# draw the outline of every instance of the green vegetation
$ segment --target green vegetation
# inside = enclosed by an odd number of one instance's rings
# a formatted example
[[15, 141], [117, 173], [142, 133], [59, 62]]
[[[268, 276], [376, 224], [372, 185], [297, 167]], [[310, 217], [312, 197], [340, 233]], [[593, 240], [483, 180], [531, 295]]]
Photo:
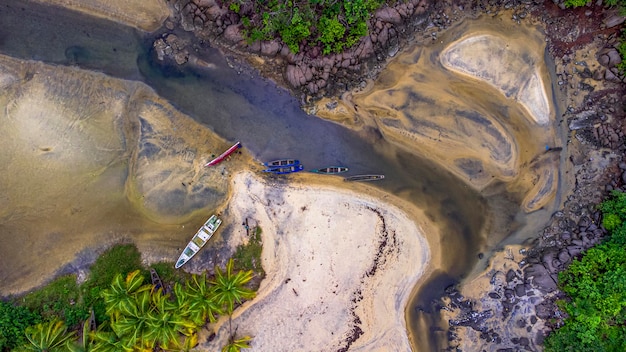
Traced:
[[[90, 279], [79, 286], [74, 275], [61, 276], [48, 285], [25, 296], [12, 303], [0, 301], [0, 351], [70, 351], [74, 352], [95, 351], [151, 351], [155, 349], [188, 351], [197, 344], [197, 331], [206, 324], [215, 322], [218, 315], [231, 314], [238, 305], [255, 296], [255, 291], [247, 286], [255, 274], [252, 270], [236, 271], [233, 258], [229, 260], [224, 269], [216, 266], [214, 278], [209, 278], [208, 273], [193, 275], [174, 270], [172, 263], [158, 263], [153, 266], [167, 287], [173, 287], [172, 293], [149, 283], [149, 271], [141, 265], [140, 254], [134, 245], [118, 245], [105, 252], [93, 265]], [[229, 342], [223, 349], [230, 351], [238, 351], [249, 346], [250, 336], [236, 337], [230, 328]], [[89, 307], [93, 307], [98, 330], [90, 331]]]
[[85, 306], [79, 303], [80, 294], [80, 290], [77, 284], [75, 275], [66, 275], [56, 279], [41, 289], [33, 292], [22, 298], [20, 304], [34, 312], [43, 318], [43, 320], [50, 320], [54, 318], [62, 319], [69, 327], [77, 326], [82, 321], [88, 317], [89, 313]]
[[18, 306], [4, 301], [0, 301], [0, 351], [7, 351], [25, 343], [26, 339], [24, 332], [26, 328], [40, 322], [41, 316], [33, 312], [25, 306]]
[[373, 12], [385, 2], [381, 0], [335, 0], [279, 1], [275, 0], [251, 2], [250, 9], [243, 14], [240, 0], [231, 0], [227, 2], [230, 10], [237, 13], [241, 16], [244, 27], [244, 34], [249, 42], [279, 38], [286, 44], [293, 53], [298, 53], [301, 46], [307, 43], [311, 45], [322, 44], [324, 54], [338, 53], [358, 43], [359, 39], [368, 34], [367, 22]]
[[[107, 320], [104, 303], [101, 297], [101, 291], [110, 285], [116, 275], [121, 274], [125, 276], [132, 271], [143, 268], [141, 261], [141, 255], [134, 244], [124, 244], [115, 246], [104, 252], [95, 262], [90, 269], [91, 273], [88, 280], [81, 286], [85, 307], [92, 307], [96, 317], [96, 321], [101, 322]], [[148, 271], [143, 269], [142, 275], [149, 279]]]
[[62, 320], [54, 319], [51, 321], [37, 324], [26, 329], [25, 334], [29, 342], [29, 343], [21, 348], [20, 351], [45, 352], [64, 352], [70, 350], [75, 332], [68, 332], [68, 328]]
[[235, 268], [239, 270], [252, 270], [256, 277], [263, 278], [265, 277], [265, 273], [261, 264], [262, 245], [261, 236], [262, 231], [260, 227], [255, 227], [252, 232], [246, 244], [238, 246], [233, 256], [235, 260]]
[[559, 274], [559, 287], [568, 295], [568, 299], [557, 302], [562, 310], [568, 314], [563, 326], [549, 335], [545, 342], [545, 351], [594, 351], [626, 351], [626, 250], [626, 193], [614, 191], [611, 197], [603, 202], [599, 207], [603, 214], [603, 225], [609, 232], [610, 236], [601, 244], [588, 250], [580, 259], [574, 260], [567, 270]]
[[[622, 36], [621, 41], [617, 49], [622, 59], [621, 63], [617, 65], [618, 69], [622, 74], [626, 74], [626, 31], [622, 29]], [[607, 6], [617, 6], [619, 9], [619, 14], [622, 16], [626, 16], [626, 0], [605, 0], [604, 3]], [[590, 0], [566, 0], [564, 3], [566, 7], [579, 7], [584, 6], [593, 1]]]

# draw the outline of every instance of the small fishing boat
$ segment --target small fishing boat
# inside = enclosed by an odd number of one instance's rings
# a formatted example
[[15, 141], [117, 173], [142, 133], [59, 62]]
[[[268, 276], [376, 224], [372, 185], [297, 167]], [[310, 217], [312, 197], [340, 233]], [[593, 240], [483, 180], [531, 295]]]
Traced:
[[343, 179], [346, 181], [366, 181], [381, 180], [385, 178], [385, 176], [383, 175], [356, 175], [354, 176], [350, 176]]
[[278, 160], [271, 161], [269, 162], [263, 163], [264, 166], [269, 167], [273, 167], [292, 166], [299, 165], [300, 161], [296, 159], [280, 159]]
[[315, 169], [311, 170], [311, 172], [323, 174], [337, 174], [349, 171], [347, 167], [337, 166], [329, 166], [331, 167], [327, 167], [319, 169]]
[[296, 172], [304, 170], [303, 169], [303, 165], [299, 164], [299, 165], [280, 167], [276, 167], [263, 170], [265, 172], [267, 172], [277, 174], [287, 174]]
[[165, 288], [160, 277], [154, 268], [151, 268], [149, 269], [151, 277], [151, 281], [155, 291], [159, 289], [165, 290]]
[[198, 231], [187, 245], [179, 257], [175, 265], [175, 268], [179, 268], [192, 258], [209, 240], [221, 224], [222, 222], [216, 215], [212, 215]]
[[227, 150], [219, 156], [216, 158], [210, 161], [209, 163], [205, 164], [205, 167], [210, 166], [216, 165], [222, 161], [231, 154], [238, 149], [241, 148], [241, 143], [237, 142]]

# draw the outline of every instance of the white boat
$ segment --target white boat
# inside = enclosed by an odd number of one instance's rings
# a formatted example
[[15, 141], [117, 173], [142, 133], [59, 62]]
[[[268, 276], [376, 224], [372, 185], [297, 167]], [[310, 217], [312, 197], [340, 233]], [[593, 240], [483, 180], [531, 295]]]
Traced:
[[212, 215], [198, 231], [187, 245], [179, 257], [175, 265], [175, 268], [179, 268], [182, 266], [194, 256], [209, 240], [221, 224], [222, 222], [216, 215]]

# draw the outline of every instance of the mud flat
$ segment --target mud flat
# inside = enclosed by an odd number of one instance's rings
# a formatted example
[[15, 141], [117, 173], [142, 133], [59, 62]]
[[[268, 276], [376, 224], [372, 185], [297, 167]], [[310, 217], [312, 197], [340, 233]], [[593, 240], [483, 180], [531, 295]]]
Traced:
[[38, 2], [63, 7], [89, 15], [107, 19], [113, 21], [137, 28], [147, 32], [151, 32], [159, 28], [170, 14], [170, 10], [164, 1], [160, 0], [82, 0], [78, 1], [66, 0], [34, 0]]

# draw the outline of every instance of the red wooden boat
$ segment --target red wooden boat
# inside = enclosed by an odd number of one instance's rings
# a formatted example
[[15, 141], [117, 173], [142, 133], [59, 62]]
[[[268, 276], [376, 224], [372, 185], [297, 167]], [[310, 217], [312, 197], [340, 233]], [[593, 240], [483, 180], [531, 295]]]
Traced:
[[239, 148], [241, 148], [241, 143], [237, 142], [227, 150], [226, 151], [216, 158], [210, 161], [209, 163], [205, 164], [205, 167], [215, 165], [219, 163]]

